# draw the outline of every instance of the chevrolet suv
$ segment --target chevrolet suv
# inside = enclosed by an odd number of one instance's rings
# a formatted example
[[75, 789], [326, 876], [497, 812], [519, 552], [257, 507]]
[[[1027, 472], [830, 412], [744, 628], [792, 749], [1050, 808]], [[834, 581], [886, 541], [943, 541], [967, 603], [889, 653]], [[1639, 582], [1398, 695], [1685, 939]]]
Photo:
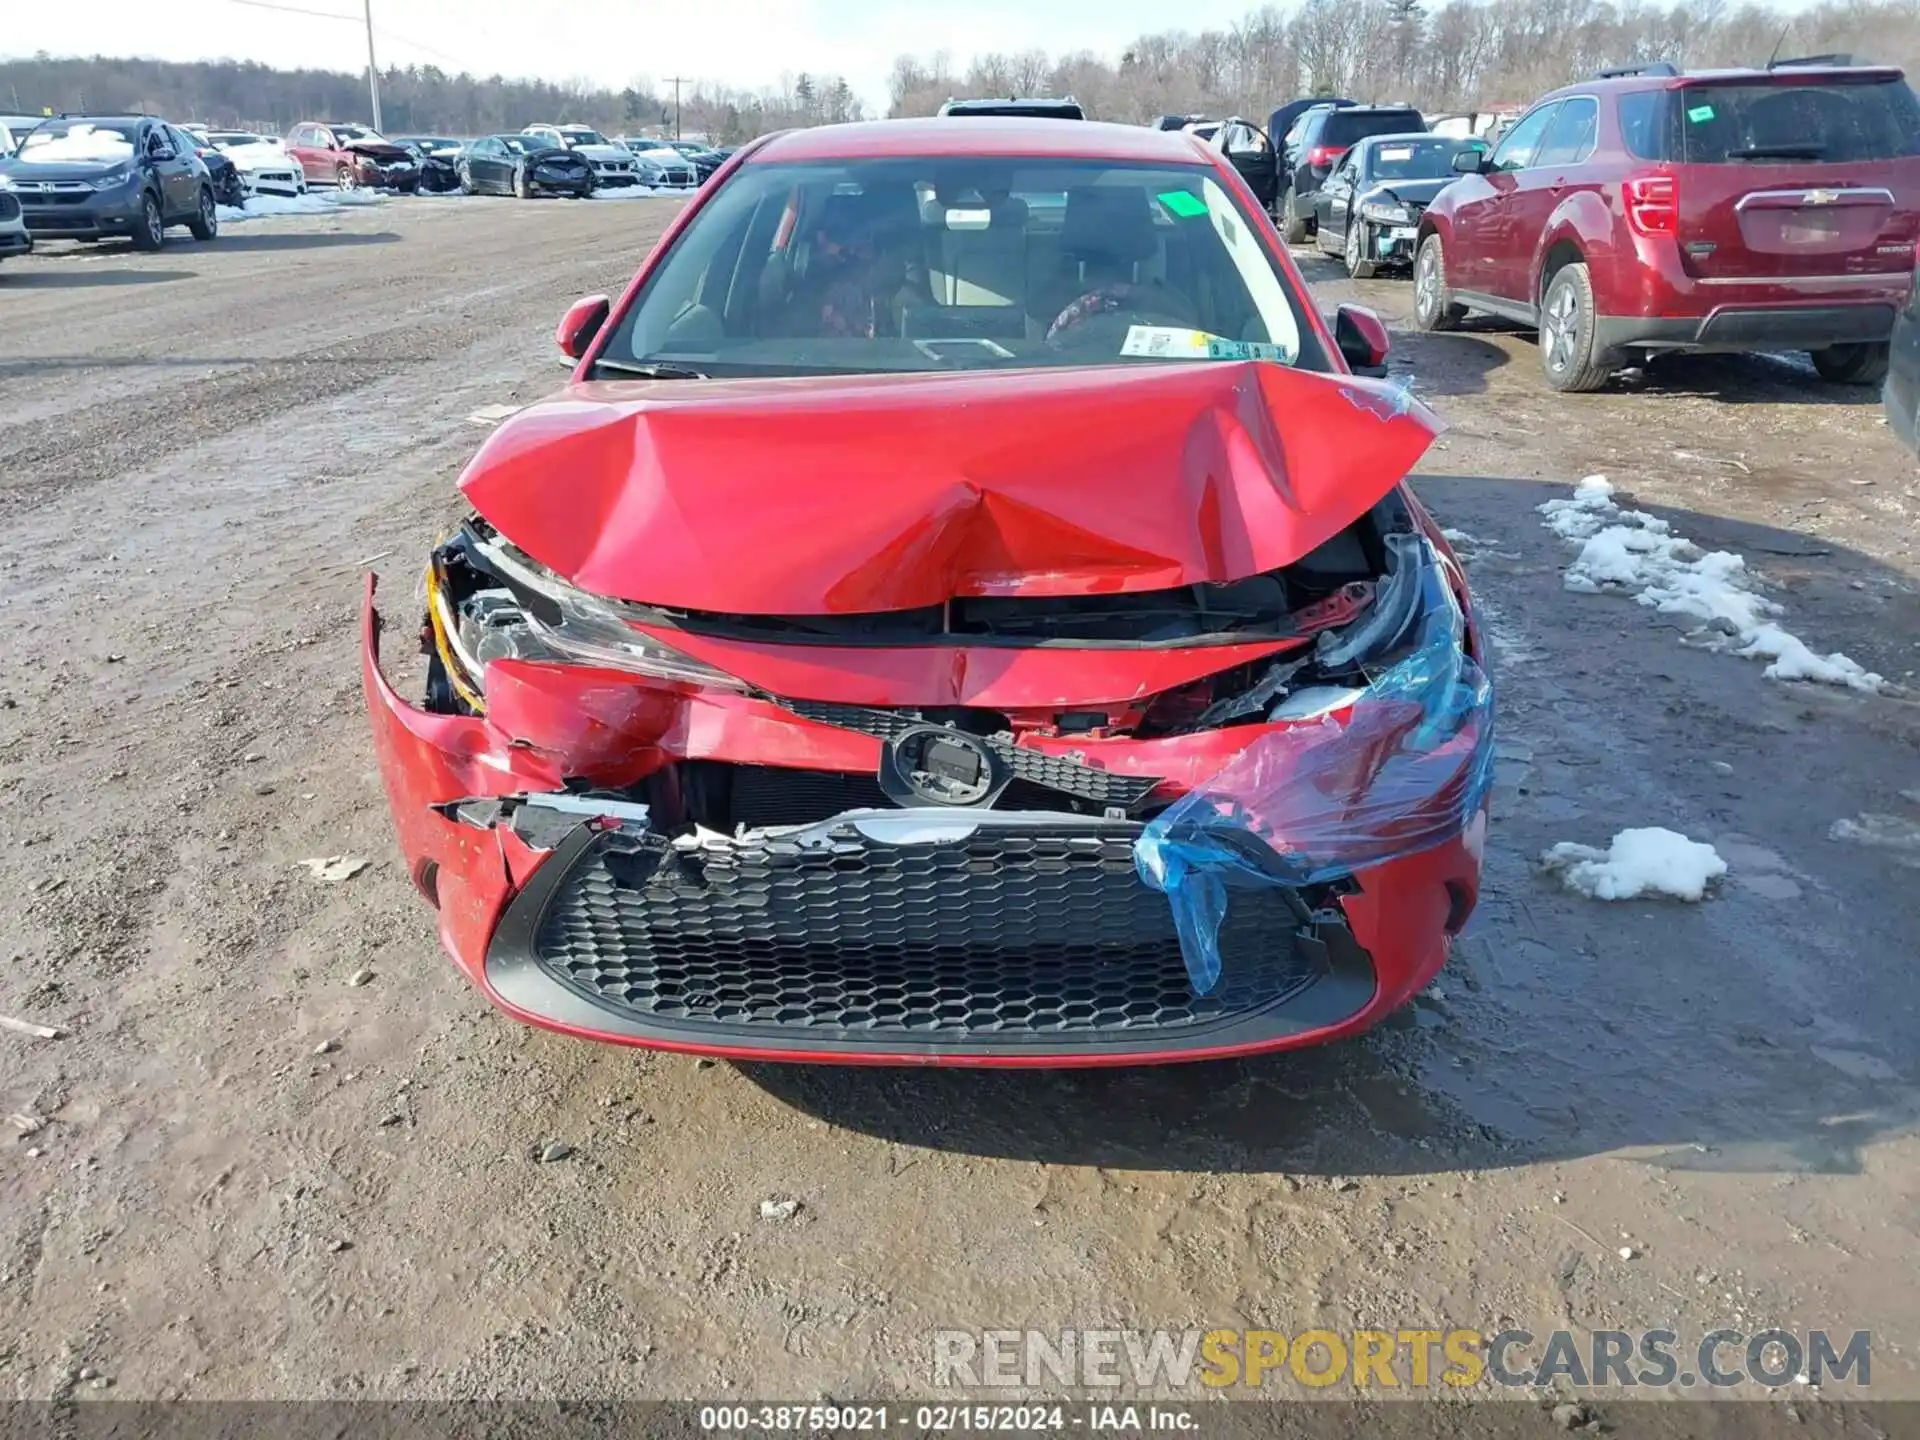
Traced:
[[1537, 327], [1545, 379], [1555, 391], [1597, 390], [1615, 370], [1670, 351], [1808, 351], [1820, 376], [1840, 383], [1873, 384], [1884, 376], [1895, 313], [1905, 298], [1920, 234], [1920, 102], [1898, 69], [1854, 66], [1845, 57], [1828, 56], [1753, 69], [1682, 73], [1665, 63], [1614, 72], [1546, 95], [1519, 119], [1490, 153], [1455, 156], [1462, 178], [1442, 191], [1420, 220], [1415, 273], [1415, 322], [1426, 331], [1448, 329], [1474, 309]]

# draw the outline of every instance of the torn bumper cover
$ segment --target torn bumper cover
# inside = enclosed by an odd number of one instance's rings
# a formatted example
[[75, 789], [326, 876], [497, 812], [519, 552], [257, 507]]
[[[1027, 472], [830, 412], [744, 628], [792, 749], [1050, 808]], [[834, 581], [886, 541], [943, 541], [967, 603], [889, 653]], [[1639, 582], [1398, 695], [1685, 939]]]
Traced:
[[[1415, 602], [1403, 612], [1418, 617], [1401, 657], [1318, 722], [1266, 733], [1202, 786], [1172, 804], [1146, 826], [1134, 850], [1141, 880], [1168, 896], [1193, 988], [1210, 995], [1227, 975], [1222, 940], [1234, 911], [1266, 894], [1361, 879], [1381, 864], [1453, 842], [1481, 822], [1494, 760], [1492, 691], [1489, 679], [1464, 649], [1465, 619], [1437, 558], [1425, 538], [1408, 536], [1390, 583], [1413, 590]], [[1251, 898], [1230, 906], [1229, 889], [1251, 892]], [[1383, 600], [1377, 615], [1389, 618], [1394, 607]]]
[[[578, 666], [489, 665], [490, 717], [430, 713], [404, 701], [382, 675], [371, 584], [365, 613], [364, 672], [379, 759], [412, 875], [438, 907], [442, 942], [464, 973], [504, 1010], [532, 1023], [599, 1039], [746, 1058], [916, 1064], [1091, 1065], [1212, 1058], [1310, 1044], [1367, 1028], [1427, 983], [1477, 896], [1484, 773], [1491, 748], [1484, 680], [1459, 650], [1459, 610], [1421, 539], [1420, 593], [1445, 616], [1356, 699], [1310, 721], [1236, 726], [1126, 747], [1144, 773], [1175, 772], [1185, 797], [1146, 821], [1131, 815], [1144, 787], [1107, 784], [1076, 813], [1029, 806], [1076, 794], [1084, 767], [1026, 768], [992, 809], [905, 805], [882, 789], [885, 726], [854, 708], [690, 691]], [[772, 771], [780, 803], [749, 809], [744, 765], [733, 777], [735, 813], [772, 821], [810, 808], [810, 820], [668, 833], [645, 803], [580, 792], [548, 748], [514, 743], [531, 714], [568, 714], [570, 744], [606, 774], [657, 768], [663, 753], [698, 764], [782, 755], [794, 767]], [[1376, 633], [1409, 611], [1381, 602], [1367, 618]]]

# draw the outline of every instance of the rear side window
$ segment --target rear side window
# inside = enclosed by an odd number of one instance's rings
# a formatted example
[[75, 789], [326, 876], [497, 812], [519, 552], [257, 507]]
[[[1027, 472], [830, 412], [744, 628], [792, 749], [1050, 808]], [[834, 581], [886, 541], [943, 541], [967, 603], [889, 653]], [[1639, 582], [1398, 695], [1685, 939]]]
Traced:
[[1418, 112], [1411, 110], [1387, 112], [1360, 112], [1349, 108], [1327, 112], [1322, 143], [1338, 146], [1348, 146], [1365, 137], [1386, 134], [1420, 132], [1426, 128]]
[[1554, 116], [1531, 163], [1538, 166], [1569, 165], [1583, 162], [1594, 148], [1597, 125], [1597, 103], [1590, 97], [1574, 97], [1564, 102]]
[[1903, 81], [1889, 80], [1863, 83], [1816, 83], [1782, 82], [1741, 85], [1688, 86], [1676, 91], [1646, 92], [1620, 97], [1620, 117], [1628, 148], [1640, 158], [1695, 164], [1794, 162], [1851, 163], [1920, 156], [1920, 99]]

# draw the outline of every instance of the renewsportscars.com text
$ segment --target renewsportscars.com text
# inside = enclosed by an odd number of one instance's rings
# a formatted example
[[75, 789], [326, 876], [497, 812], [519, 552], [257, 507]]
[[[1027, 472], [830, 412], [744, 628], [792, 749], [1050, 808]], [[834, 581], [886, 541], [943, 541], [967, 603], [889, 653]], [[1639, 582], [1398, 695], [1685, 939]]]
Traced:
[[939, 1387], [1218, 1389], [1297, 1385], [1319, 1390], [1342, 1385], [1357, 1389], [1550, 1385], [1676, 1389], [1842, 1383], [1864, 1388], [1871, 1383], [1871, 1332], [1711, 1330], [1691, 1341], [1667, 1329], [1533, 1332], [1458, 1329], [1217, 1330], [937, 1331], [932, 1336], [931, 1382]]

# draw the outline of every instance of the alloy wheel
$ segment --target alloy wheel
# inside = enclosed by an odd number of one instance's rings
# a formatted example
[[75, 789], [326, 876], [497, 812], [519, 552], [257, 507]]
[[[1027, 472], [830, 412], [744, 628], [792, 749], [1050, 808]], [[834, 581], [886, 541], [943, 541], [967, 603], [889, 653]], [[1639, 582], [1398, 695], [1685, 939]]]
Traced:
[[1554, 372], [1564, 371], [1572, 364], [1579, 335], [1579, 305], [1573, 286], [1563, 284], [1551, 295], [1543, 319], [1543, 325], [1547, 364]]
[[1423, 317], [1430, 317], [1438, 313], [1440, 306], [1440, 281], [1436, 254], [1430, 245], [1422, 248], [1417, 259], [1415, 284], [1417, 305]]

